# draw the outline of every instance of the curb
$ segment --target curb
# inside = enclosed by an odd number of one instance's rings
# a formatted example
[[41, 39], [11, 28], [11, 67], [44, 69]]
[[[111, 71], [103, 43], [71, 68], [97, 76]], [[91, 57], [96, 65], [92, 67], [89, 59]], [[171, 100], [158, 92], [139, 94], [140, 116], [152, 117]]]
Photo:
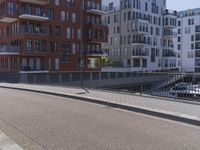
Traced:
[[100, 99], [93, 99], [95, 98], [77, 96], [72, 94], [67, 94], [57, 93], [49, 91], [43, 91], [32, 89], [28, 89], [13, 87], [0, 86], [0, 88], [11, 89], [25, 91], [38, 93], [50, 95], [67, 98], [71, 98], [78, 101], [82, 101], [99, 104], [102, 105], [111, 106], [109, 107], [117, 108], [130, 111], [144, 114], [153, 116], [158, 117], [175, 121], [179, 121], [180, 122], [189, 124], [193, 125], [200, 126], [200, 120], [195, 119], [187, 117], [184, 117], [180, 115], [176, 115], [159, 111], [153, 110], [147, 109], [149, 108], [144, 108], [129, 106], [121, 104], [114, 103], [103, 101]]

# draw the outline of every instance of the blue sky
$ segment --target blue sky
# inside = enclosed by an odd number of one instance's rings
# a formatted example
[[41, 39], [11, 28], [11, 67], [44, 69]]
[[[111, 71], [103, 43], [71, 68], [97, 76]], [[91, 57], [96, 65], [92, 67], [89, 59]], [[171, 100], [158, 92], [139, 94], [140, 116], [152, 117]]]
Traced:
[[200, 8], [200, 0], [167, 0], [167, 5], [168, 9], [172, 9], [175, 10], [173, 9], [179, 10], [183, 10], [195, 8]]
[[[185, 10], [194, 8], [198, 8], [199, 7], [200, 9], [200, 0], [166, 0], [167, 2], [167, 7], [168, 9], [177, 10]], [[107, 3], [111, 1], [116, 1], [116, 2], [120, 0], [103, 0], [103, 2], [107, 2]]]

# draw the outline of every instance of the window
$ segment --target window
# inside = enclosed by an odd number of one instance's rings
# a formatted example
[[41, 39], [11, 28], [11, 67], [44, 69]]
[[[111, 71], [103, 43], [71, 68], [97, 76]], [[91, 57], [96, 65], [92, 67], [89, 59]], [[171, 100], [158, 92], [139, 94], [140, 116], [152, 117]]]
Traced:
[[39, 16], [41, 16], [41, 8], [37, 7], [34, 9], [36, 9], [35, 12], [36, 10], [36, 15]]
[[58, 26], [56, 26], [55, 30], [55, 34], [56, 36], [60, 36], [60, 27]]
[[178, 23], [178, 26], [181, 26], [181, 21], [179, 19]]
[[80, 40], [82, 38], [81, 29], [78, 29], [77, 32], [77, 38]]
[[56, 42], [51, 41], [50, 44], [50, 51], [51, 53], [55, 53], [56, 51], [56, 46], [57, 48]]
[[193, 25], [194, 23], [194, 18], [190, 19], [188, 19], [188, 25]]
[[178, 34], [181, 34], [181, 29], [179, 27], [178, 31]]
[[8, 4], [8, 14], [11, 16], [15, 15], [14, 14], [14, 2], [13, 1], [9, 1]]
[[66, 15], [65, 11], [61, 11], [61, 21], [64, 22], [66, 21]]
[[178, 50], [182, 49], [181, 48], [181, 45], [179, 43], [178, 45]]
[[67, 8], [74, 8], [75, 6], [74, 0], [66, 0], [66, 4]]
[[55, 17], [54, 14], [54, 10], [50, 9], [49, 12], [49, 20], [53, 21]]
[[179, 35], [178, 39], [178, 42], [181, 42], [181, 37]]
[[76, 23], [77, 20], [76, 13], [72, 13], [72, 23]]
[[62, 61], [69, 62], [70, 60], [70, 44], [67, 42], [62, 42], [61, 47], [61, 59]]
[[55, 0], [55, 5], [58, 6], [60, 5], [60, 0]]
[[40, 51], [40, 44], [39, 40], [35, 40], [34, 43], [35, 49], [36, 51]]
[[194, 35], [191, 35], [191, 41], [194, 41]]
[[32, 51], [32, 40], [28, 39], [27, 38], [26, 43], [27, 51]]
[[72, 43], [72, 54], [76, 54], [76, 43]]
[[71, 28], [67, 28], [67, 39], [70, 39], [71, 37]]

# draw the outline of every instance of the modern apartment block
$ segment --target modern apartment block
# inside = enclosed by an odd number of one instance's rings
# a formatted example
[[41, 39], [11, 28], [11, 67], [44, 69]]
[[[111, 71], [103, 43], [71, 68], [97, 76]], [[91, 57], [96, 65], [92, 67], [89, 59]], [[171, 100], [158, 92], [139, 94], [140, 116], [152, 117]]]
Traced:
[[176, 31], [178, 34], [177, 38], [174, 41], [175, 48], [177, 51], [177, 62], [178, 66], [182, 72], [200, 72], [200, 8], [196, 9], [194, 9], [182, 11], [178, 12], [178, 23]]
[[[0, 72], [16, 72], [43, 71], [47, 72], [56, 71], [80, 71], [81, 65], [85, 71], [101, 71], [101, 58], [103, 54], [101, 47], [102, 42], [107, 42], [108, 27], [102, 24], [101, 16], [105, 14], [102, 8], [101, 0], [0, 0]], [[83, 8], [80, 8], [82, 4]]]
[[108, 53], [110, 61], [115, 65], [121, 67], [125, 68], [129, 68], [133, 71], [158, 70], [169, 70], [176, 69], [176, 54], [174, 51], [173, 39], [176, 38], [176, 34], [174, 31], [177, 25], [177, 15], [176, 11], [172, 11], [166, 10], [166, 0], [120, 0], [120, 7], [114, 7], [112, 2], [108, 5], [108, 13], [103, 16], [103, 20], [109, 28], [108, 43], [103, 43], [103, 49]]

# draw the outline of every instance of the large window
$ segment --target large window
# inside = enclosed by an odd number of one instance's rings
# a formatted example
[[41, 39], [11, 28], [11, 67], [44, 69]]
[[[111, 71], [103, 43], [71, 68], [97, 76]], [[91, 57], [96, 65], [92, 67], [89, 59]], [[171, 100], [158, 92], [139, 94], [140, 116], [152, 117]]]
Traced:
[[55, 17], [54, 10], [50, 9], [49, 12], [49, 20], [53, 21]]
[[55, 30], [55, 34], [56, 36], [60, 36], [60, 27], [58, 26], [56, 26]]
[[63, 42], [61, 45], [61, 49], [62, 55], [61, 56], [61, 60], [65, 62], [69, 62], [70, 60], [70, 43], [68, 42]]
[[67, 39], [70, 39], [72, 34], [71, 32], [71, 28], [67, 28], [67, 34], [66, 32], [67, 36]]
[[61, 11], [61, 21], [64, 22], [66, 21], [66, 15], [65, 11]]
[[59, 6], [60, 4], [60, 0], [55, 0], [55, 5]]
[[8, 4], [8, 14], [11, 16], [15, 15], [14, 14], [14, 2], [13, 1], [9, 1]]
[[26, 43], [27, 51], [32, 51], [32, 40], [28, 39], [27, 38]]
[[56, 42], [51, 41], [50, 44], [50, 51], [51, 53], [55, 53], [56, 51], [57, 46]]
[[76, 13], [72, 13], [72, 23], [76, 23], [77, 19]]

